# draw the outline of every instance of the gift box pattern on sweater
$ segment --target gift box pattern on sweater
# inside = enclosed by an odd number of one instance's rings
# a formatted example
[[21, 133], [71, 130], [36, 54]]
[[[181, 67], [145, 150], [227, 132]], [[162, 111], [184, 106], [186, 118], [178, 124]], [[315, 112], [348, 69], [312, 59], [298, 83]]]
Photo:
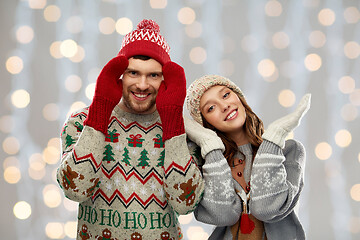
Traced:
[[58, 170], [58, 181], [65, 194], [69, 199], [79, 202], [78, 219], [78, 234], [77, 239], [91, 239], [101, 237], [105, 239], [132, 239], [137, 236], [143, 239], [161, 239], [168, 236], [168, 239], [181, 239], [182, 234], [177, 218], [177, 214], [186, 214], [194, 210], [201, 198], [203, 191], [203, 184], [200, 172], [187, 147], [185, 134], [169, 139], [166, 143], [166, 149], [162, 137], [162, 125], [157, 112], [149, 115], [139, 115], [127, 113], [116, 107], [113, 112], [108, 127], [108, 134], [106, 135], [87, 126], [83, 126], [82, 131], [78, 131], [79, 127], [87, 117], [87, 109], [83, 109], [71, 115], [63, 128], [61, 136], [63, 153], [62, 162]]

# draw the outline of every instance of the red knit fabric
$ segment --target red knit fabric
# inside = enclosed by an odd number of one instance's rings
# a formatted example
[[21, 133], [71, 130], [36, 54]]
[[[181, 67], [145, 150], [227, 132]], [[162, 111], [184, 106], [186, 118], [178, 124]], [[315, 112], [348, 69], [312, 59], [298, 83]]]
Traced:
[[87, 118], [84, 122], [84, 125], [90, 126], [97, 130], [107, 134], [107, 129], [108, 123], [111, 113], [113, 109], [120, 100], [122, 96], [122, 84], [119, 84], [119, 79], [126, 69], [128, 65], [128, 59], [124, 56], [121, 55], [114, 58], [107, 63], [102, 70], [97, 80], [93, 100], [89, 108], [89, 112]]
[[167, 62], [163, 67], [163, 72], [164, 80], [161, 85], [159, 89], [158, 95], [156, 101], [156, 105], [162, 122], [163, 130], [163, 141], [171, 138], [185, 133], [183, 116], [182, 113], [183, 109], [183, 105], [186, 95], [186, 80], [184, 71], [182, 67], [177, 64], [173, 62]]
[[158, 61], [163, 65], [171, 60], [169, 54], [170, 48], [164, 37], [160, 35], [160, 29], [158, 25], [155, 21], [151, 20], [144, 19], [137, 25], [137, 29], [131, 32], [124, 36], [121, 49], [119, 52], [119, 55], [125, 55], [128, 59], [136, 55], [141, 55], [148, 56]]

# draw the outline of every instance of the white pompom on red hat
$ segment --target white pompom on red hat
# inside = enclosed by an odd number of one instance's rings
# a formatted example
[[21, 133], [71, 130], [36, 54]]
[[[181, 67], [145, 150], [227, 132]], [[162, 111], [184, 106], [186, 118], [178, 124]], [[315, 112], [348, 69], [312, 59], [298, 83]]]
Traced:
[[169, 52], [170, 52], [170, 48], [164, 37], [160, 35], [160, 30], [159, 26], [156, 22], [152, 20], [144, 19], [137, 25], [137, 29], [125, 35], [122, 42], [122, 46], [120, 50], [118, 55], [125, 55], [128, 59], [136, 55], [141, 55], [148, 56], [158, 61], [163, 65], [170, 60], [171, 62]]

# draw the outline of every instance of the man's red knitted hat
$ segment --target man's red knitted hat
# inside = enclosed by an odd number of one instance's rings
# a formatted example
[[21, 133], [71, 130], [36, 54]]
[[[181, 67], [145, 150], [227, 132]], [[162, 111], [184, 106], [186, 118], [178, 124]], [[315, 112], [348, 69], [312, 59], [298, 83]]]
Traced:
[[160, 29], [158, 25], [155, 21], [151, 20], [144, 19], [137, 25], [137, 29], [131, 32], [124, 36], [121, 49], [118, 55], [124, 55], [128, 58], [137, 55], [141, 55], [148, 56], [158, 61], [163, 65], [170, 60], [169, 52], [170, 48], [164, 37], [160, 35]]

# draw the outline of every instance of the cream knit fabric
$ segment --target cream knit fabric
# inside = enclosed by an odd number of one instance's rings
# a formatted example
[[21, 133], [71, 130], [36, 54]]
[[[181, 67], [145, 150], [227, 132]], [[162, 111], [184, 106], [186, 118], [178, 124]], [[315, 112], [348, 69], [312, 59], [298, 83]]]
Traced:
[[57, 172], [57, 179], [66, 196], [73, 201], [79, 202], [77, 239], [180, 239], [182, 235], [177, 215], [190, 213], [195, 209], [202, 196], [204, 186], [200, 171], [189, 153], [185, 134], [171, 138], [164, 143], [162, 139], [162, 126], [158, 113], [143, 115], [132, 114], [122, 111], [119, 107], [115, 107], [109, 122], [107, 135], [95, 130], [88, 126], [83, 126], [83, 121], [87, 118], [88, 109], [83, 109], [72, 114], [64, 126], [61, 137], [62, 143], [62, 160]]

